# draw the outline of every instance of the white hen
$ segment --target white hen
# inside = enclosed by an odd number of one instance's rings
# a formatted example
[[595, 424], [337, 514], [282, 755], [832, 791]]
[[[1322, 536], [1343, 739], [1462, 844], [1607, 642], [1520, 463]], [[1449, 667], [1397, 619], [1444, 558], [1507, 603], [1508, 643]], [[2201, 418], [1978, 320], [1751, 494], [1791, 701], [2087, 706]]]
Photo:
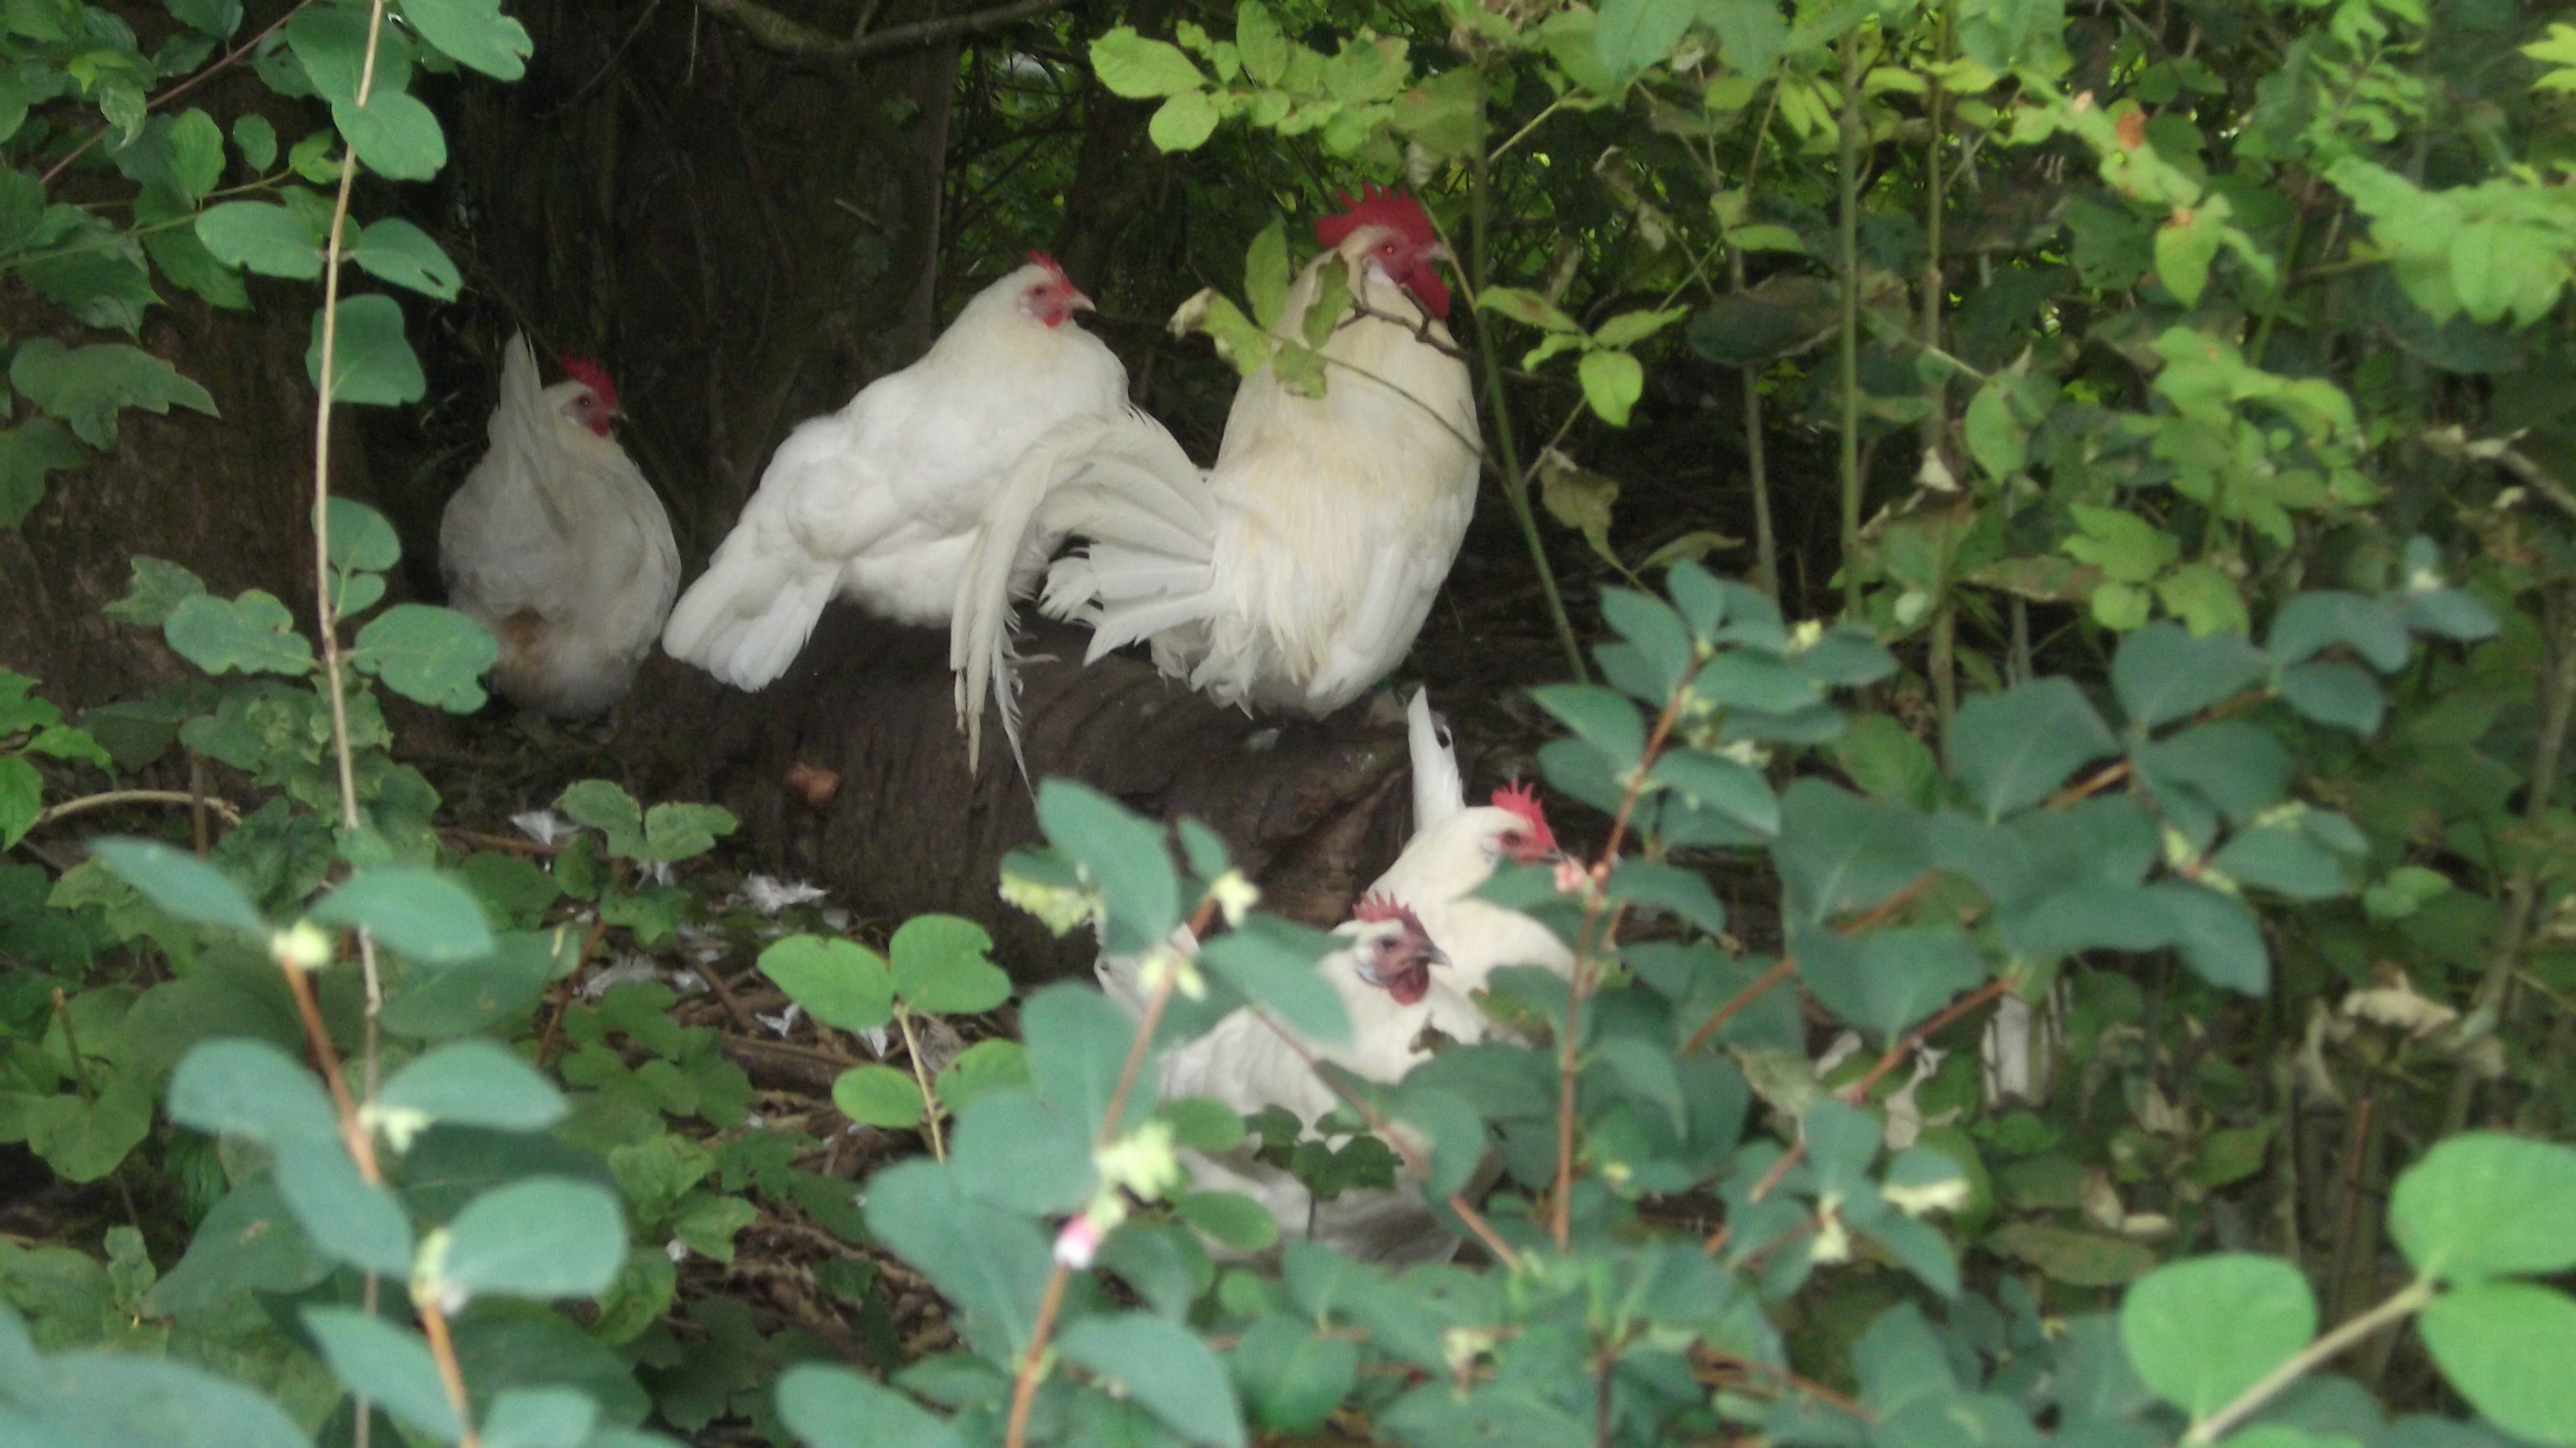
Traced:
[[[1431, 263], [1447, 255], [1418, 201], [1375, 189], [1315, 227], [1326, 250], [1293, 282], [1274, 332], [1295, 341], [1331, 267], [1348, 276], [1353, 295], [1323, 347], [1325, 394], [1301, 396], [1267, 365], [1239, 385], [1214, 467], [1202, 472], [1158, 422], [1135, 411], [1083, 418], [1049, 432], [1012, 470], [987, 531], [968, 559], [952, 623], [952, 664], [971, 760], [979, 748], [985, 695], [998, 692], [1006, 733], [1018, 743], [1008, 635], [1013, 601], [1044, 569], [1043, 613], [1087, 621], [1094, 630], [1086, 664], [1131, 641], [1150, 640], [1156, 667], [1225, 704], [1282, 708], [1320, 716], [1348, 702], [1386, 674], [1408, 651], [1457, 552], [1473, 508], [1481, 453], [1471, 378], [1443, 325], [1449, 298]], [[1090, 539], [1089, 548], [1047, 564], [1067, 538]]]
[[566, 359], [572, 380], [541, 388], [534, 352], [523, 334], [514, 336], [505, 352], [500, 400], [489, 422], [490, 449], [444, 509], [439, 557], [451, 604], [491, 628], [501, 648], [493, 683], [508, 699], [559, 717], [580, 719], [604, 712], [624, 693], [670, 610], [680, 567], [666, 512], [644, 477], [609, 433], [618, 409], [614, 386], [596, 363]]
[[746, 691], [763, 688], [787, 670], [835, 592], [898, 622], [936, 626], [947, 622], [958, 593], [960, 570], [982, 527], [1005, 470], [1039, 434], [1073, 416], [1114, 414], [1125, 407], [1126, 371], [1113, 353], [1069, 318], [1093, 306], [1049, 257], [1036, 256], [974, 297], [922, 359], [865, 387], [840, 411], [802, 423], [777, 449], [740, 520], [675, 610], [663, 637], [666, 651]]
[[[1282, 1106], [1309, 1129], [1344, 1103], [1309, 1061], [1327, 1061], [1365, 1079], [1393, 1084], [1428, 1055], [1430, 1032], [1472, 1042], [1483, 1038], [1487, 1023], [1475, 1006], [1432, 974], [1443, 957], [1412, 912], [1385, 900], [1367, 899], [1336, 932], [1351, 943], [1318, 961], [1316, 970], [1340, 998], [1353, 1030], [1347, 1043], [1311, 1041], [1249, 1007], [1234, 1011], [1205, 1033], [1166, 1052], [1158, 1078], [1161, 1097], [1206, 1096], [1243, 1115]], [[1257, 1159], [1247, 1147], [1216, 1157], [1184, 1151], [1198, 1188], [1238, 1191], [1263, 1203], [1287, 1235], [1331, 1242], [1363, 1260], [1394, 1262], [1446, 1259], [1456, 1243], [1411, 1190], [1354, 1190], [1321, 1204], [1291, 1172]], [[1105, 991], [1133, 1013], [1142, 1010], [1134, 960], [1104, 958], [1097, 969]]]
[[1483, 990], [1496, 968], [1534, 964], [1571, 978], [1573, 952], [1552, 931], [1526, 914], [1473, 897], [1503, 861], [1532, 865], [1555, 855], [1558, 846], [1533, 790], [1519, 785], [1494, 790], [1489, 806], [1466, 807], [1460, 767], [1432, 720], [1425, 691], [1418, 691], [1408, 706], [1409, 745], [1414, 775], [1417, 828], [1398, 859], [1368, 890], [1412, 908], [1451, 961], [1445, 981], [1463, 995]]

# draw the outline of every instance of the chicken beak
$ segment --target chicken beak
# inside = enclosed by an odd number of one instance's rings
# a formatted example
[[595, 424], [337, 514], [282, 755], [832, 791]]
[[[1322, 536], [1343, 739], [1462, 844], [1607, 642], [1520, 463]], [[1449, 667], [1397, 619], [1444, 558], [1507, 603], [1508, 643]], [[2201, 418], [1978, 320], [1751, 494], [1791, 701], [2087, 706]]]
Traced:
[[1097, 308], [1093, 300], [1079, 290], [1073, 290], [1070, 296], [1069, 306], [1071, 310], [1079, 312], [1096, 312]]
[[1445, 243], [1435, 242], [1421, 253], [1421, 260], [1425, 263], [1436, 261], [1455, 262], [1454, 255]]
[[1426, 967], [1445, 967], [1451, 964], [1449, 957], [1437, 945], [1426, 945], [1422, 957]]

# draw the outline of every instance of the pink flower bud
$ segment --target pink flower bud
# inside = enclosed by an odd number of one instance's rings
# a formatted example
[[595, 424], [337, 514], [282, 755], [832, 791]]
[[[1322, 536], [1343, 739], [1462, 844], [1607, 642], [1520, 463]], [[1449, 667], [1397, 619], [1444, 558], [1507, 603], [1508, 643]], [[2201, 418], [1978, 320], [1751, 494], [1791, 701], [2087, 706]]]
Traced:
[[1060, 1231], [1053, 1248], [1054, 1261], [1073, 1270], [1085, 1270], [1090, 1266], [1102, 1241], [1102, 1234], [1087, 1212], [1070, 1217]]

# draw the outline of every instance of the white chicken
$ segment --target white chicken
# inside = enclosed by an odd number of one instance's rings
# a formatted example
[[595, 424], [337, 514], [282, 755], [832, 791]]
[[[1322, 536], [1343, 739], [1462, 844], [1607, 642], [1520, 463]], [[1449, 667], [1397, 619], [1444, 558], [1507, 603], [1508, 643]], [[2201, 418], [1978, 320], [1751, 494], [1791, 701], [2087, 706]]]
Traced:
[[[1427, 1056], [1427, 1031], [1469, 1041], [1481, 1040], [1487, 1025], [1479, 1009], [1432, 974], [1444, 957], [1412, 910], [1371, 896], [1335, 931], [1351, 943], [1320, 960], [1315, 968], [1340, 999], [1353, 1031], [1342, 1045], [1309, 1040], [1250, 1007], [1236, 1010], [1204, 1034], [1167, 1051], [1160, 1067], [1161, 1097], [1201, 1096], [1246, 1115], [1279, 1105], [1310, 1129], [1344, 1103], [1309, 1061], [1327, 1061], [1366, 1079], [1393, 1084]], [[1411, 1190], [1353, 1190], [1322, 1203], [1288, 1170], [1257, 1160], [1248, 1146], [1216, 1157], [1184, 1151], [1198, 1188], [1238, 1191], [1263, 1203], [1287, 1235], [1328, 1241], [1365, 1260], [1396, 1262], [1446, 1259], [1456, 1243]], [[1105, 991], [1132, 1013], [1141, 1014], [1143, 1002], [1133, 958], [1103, 958], [1097, 970]]]
[[599, 715], [622, 697], [672, 606], [680, 562], [664, 507], [610, 432], [618, 407], [615, 388], [601, 367], [583, 359], [564, 359], [572, 380], [541, 388], [534, 353], [523, 334], [514, 336], [505, 352], [500, 400], [488, 424], [491, 447], [443, 511], [439, 558], [451, 605], [486, 624], [501, 646], [492, 681], [501, 693], [519, 704], [567, 719]]
[[1425, 691], [1417, 691], [1408, 706], [1409, 748], [1414, 775], [1416, 830], [1394, 864], [1371, 885], [1368, 893], [1397, 901], [1418, 913], [1431, 937], [1440, 941], [1452, 968], [1445, 981], [1463, 995], [1483, 990], [1496, 968], [1536, 964], [1570, 979], [1573, 969], [1573, 952], [1554, 932], [1524, 913], [1474, 897], [1502, 861], [1534, 865], [1557, 854], [1556, 840], [1534, 792], [1522, 784], [1494, 790], [1489, 806], [1467, 807], [1458, 763], [1433, 722]]
[[[1315, 225], [1324, 252], [1291, 285], [1276, 333], [1294, 340], [1333, 267], [1346, 272], [1352, 296], [1324, 347], [1325, 393], [1303, 397], [1266, 366], [1239, 385], [1214, 466], [1203, 473], [1157, 422], [1134, 410], [1081, 418], [1049, 432], [1013, 467], [985, 532], [969, 555], [952, 619], [952, 667], [971, 760], [979, 749], [984, 697], [998, 692], [1006, 733], [1018, 748], [1009, 638], [1012, 603], [1044, 571], [1043, 613], [1086, 621], [1094, 629], [1086, 664], [1127, 643], [1149, 639], [1157, 668], [1224, 704], [1288, 709], [1319, 716], [1347, 703], [1387, 673], [1408, 651], [1457, 552], [1474, 506], [1481, 452], [1471, 380], [1443, 324], [1450, 298], [1431, 263], [1447, 256], [1418, 201], [1374, 188]], [[1089, 539], [1089, 548], [1047, 563], [1067, 538]]]
[[745, 690], [760, 690], [787, 670], [836, 591], [890, 620], [933, 626], [948, 622], [968, 551], [980, 534], [1005, 470], [1043, 431], [1074, 416], [1114, 414], [1125, 406], [1126, 374], [1115, 354], [1069, 319], [1093, 305], [1051, 258], [1033, 253], [1030, 261], [977, 294], [921, 359], [866, 386], [840, 411], [801, 423], [776, 450], [741, 518], [671, 615], [663, 640], [667, 652]]

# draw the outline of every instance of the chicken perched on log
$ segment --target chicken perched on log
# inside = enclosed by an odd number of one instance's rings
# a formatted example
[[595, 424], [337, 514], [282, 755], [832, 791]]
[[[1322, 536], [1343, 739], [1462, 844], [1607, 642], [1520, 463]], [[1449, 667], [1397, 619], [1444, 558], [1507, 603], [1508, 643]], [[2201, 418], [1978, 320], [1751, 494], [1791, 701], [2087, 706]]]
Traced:
[[[1043, 612], [1093, 627], [1087, 663], [1129, 642], [1149, 640], [1157, 668], [1224, 703], [1325, 715], [1380, 680], [1408, 651], [1457, 552], [1473, 508], [1481, 452], [1470, 377], [1443, 325], [1450, 299], [1432, 264], [1448, 256], [1417, 200], [1373, 188], [1315, 226], [1324, 250], [1291, 285], [1275, 333], [1294, 342], [1336, 268], [1350, 296], [1322, 347], [1324, 394], [1305, 397], [1267, 365], [1239, 385], [1214, 466], [1202, 472], [1161, 425], [1134, 410], [1080, 418], [1048, 432], [1012, 469], [986, 530], [969, 555], [952, 622], [952, 659], [971, 758], [979, 748], [985, 695], [998, 691], [1006, 733], [1017, 743], [1009, 635], [1013, 600], [1044, 575]], [[1088, 540], [1087, 548], [1048, 563], [1067, 539]]]
[[444, 509], [439, 558], [451, 605], [485, 623], [500, 643], [494, 686], [515, 703], [569, 720], [602, 714], [623, 695], [671, 609], [680, 564], [666, 512], [642, 474], [610, 434], [619, 409], [614, 384], [595, 362], [565, 359], [572, 380], [541, 388], [535, 355], [523, 334], [514, 336], [505, 353], [500, 401], [489, 422], [490, 449]]
[[663, 640], [667, 652], [745, 690], [759, 690], [786, 672], [835, 592], [895, 621], [935, 626], [947, 621], [958, 593], [960, 568], [981, 531], [1005, 470], [1043, 431], [1072, 417], [1113, 415], [1125, 406], [1126, 370], [1106, 346], [1069, 320], [1093, 305], [1050, 257], [1033, 253], [1029, 261], [976, 296], [921, 359], [866, 386], [840, 411], [801, 423], [777, 449], [741, 518], [671, 615]]

